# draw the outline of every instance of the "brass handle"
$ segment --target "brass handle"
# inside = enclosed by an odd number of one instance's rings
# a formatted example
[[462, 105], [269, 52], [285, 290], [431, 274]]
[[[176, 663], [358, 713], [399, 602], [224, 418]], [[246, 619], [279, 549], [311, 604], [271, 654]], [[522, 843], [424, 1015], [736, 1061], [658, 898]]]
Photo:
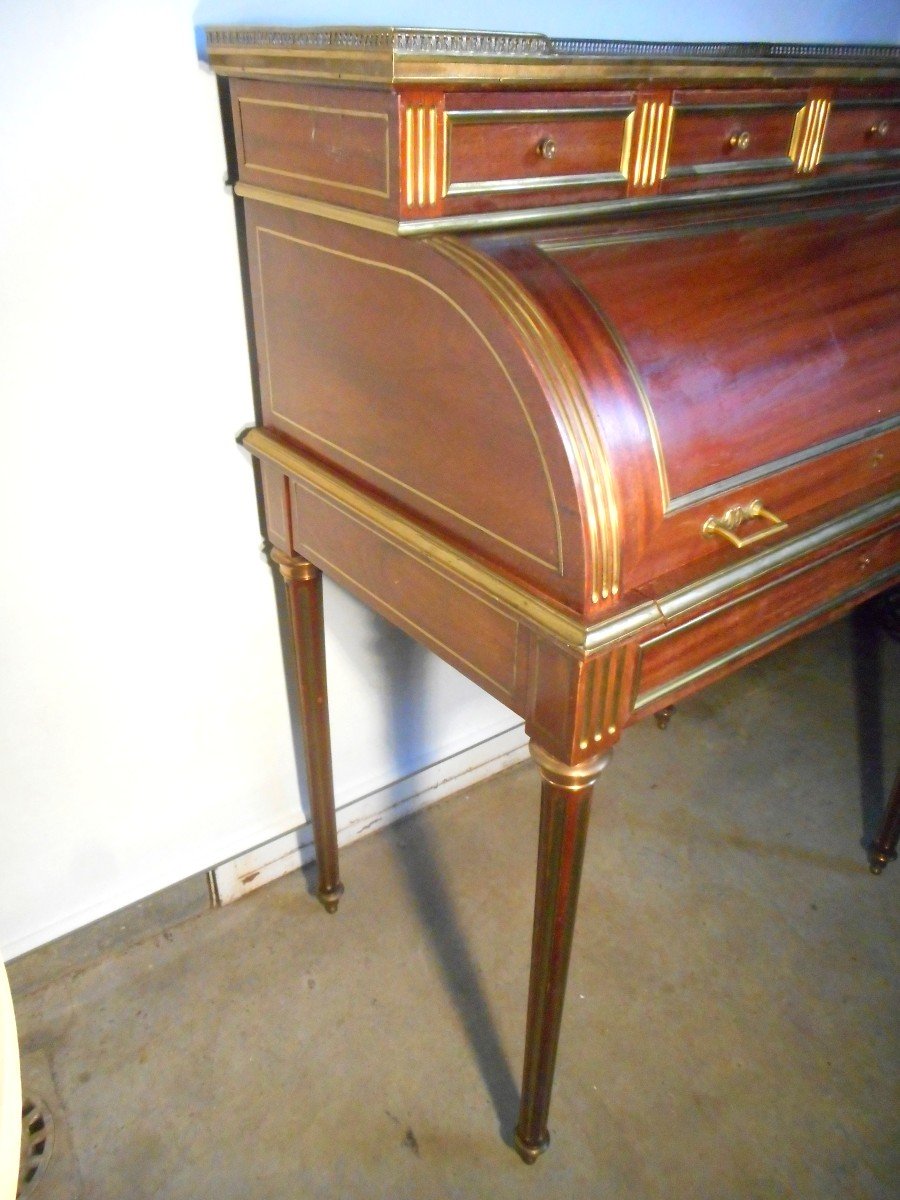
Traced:
[[[702, 527], [702, 534], [707, 537], [717, 535], [723, 537], [735, 547], [740, 549], [769, 537], [787, 528], [787, 523], [765, 508], [760, 500], [755, 500], [745, 506], [737, 505], [730, 508], [720, 517], [709, 517]], [[769, 527], [747, 537], [739, 537], [736, 531], [744, 522], [759, 518], [770, 523]]]
[[889, 131], [890, 126], [888, 120], [882, 120], [870, 126], [867, 132], [871, 137], [880, 139], [886, 137]]
[[552, 159], [556, 154], [557, 147], [555, 142], [551, 137], [546, 137], [539, 142], [537, 146], [537, 152], [539, 156], [547, 160]]
[[728, 146], [732, 149], [737, 149], [743, 151], [749, 147], [750, 143], [750, 133], [746, 130], [734, 133], [729, 137]]

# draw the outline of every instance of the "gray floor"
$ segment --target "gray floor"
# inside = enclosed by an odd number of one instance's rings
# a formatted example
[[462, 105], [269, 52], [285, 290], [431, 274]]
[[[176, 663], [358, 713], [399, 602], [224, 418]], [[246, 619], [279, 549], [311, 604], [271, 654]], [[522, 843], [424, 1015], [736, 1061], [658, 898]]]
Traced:
[[591, 829], [552, 1114], [551, 1151], [530, 1169], [508, 1147], [517, 1104], [537, 824], [537, 772], [524, 765], [348, 848], [342, 856], [347, 893], [336, 918], [324, 915], [300, 875], [288, 877], [225, 910], [206, 912], [188, 887], [11, 964], [28, 1089], [40, 1091], [55, 1113], [58, 1140], [37, 1200], [128, 1198], [498, 1198], [885, 1198], [898, 1196], [898, 911], [900, 864], [874, 879], [860, 847], [900, 759], [898, 646], [883, 640], [876, 649], [846, 622], [788, 648], [680, 707], [667, 732], [648, 722], [625, 737], [598, 791]]

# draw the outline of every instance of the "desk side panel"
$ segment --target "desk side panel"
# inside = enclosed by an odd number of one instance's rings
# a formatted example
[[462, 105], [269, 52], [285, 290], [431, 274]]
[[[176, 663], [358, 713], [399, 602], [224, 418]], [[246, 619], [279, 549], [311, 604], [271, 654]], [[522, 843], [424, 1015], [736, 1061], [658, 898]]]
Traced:
[[252, 201], [246, 205], [248, 252], [261, 385], [263, 423], [294, 443], [544, 594], [578, 608], [584, 592], [584, 539], [580, 498], [561, 433], [518, 330], [479, 283], [427, 240], [412, 242]]

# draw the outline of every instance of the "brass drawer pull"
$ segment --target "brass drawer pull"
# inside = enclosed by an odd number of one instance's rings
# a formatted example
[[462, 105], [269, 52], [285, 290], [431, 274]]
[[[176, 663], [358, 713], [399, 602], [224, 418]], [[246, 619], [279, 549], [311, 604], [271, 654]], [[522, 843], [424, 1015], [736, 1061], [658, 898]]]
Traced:
[[[765, 508], [760, 500], [754, 500], [745, 506], [737, 505], [730, 508], [720, 517], [708, 517], [702, 528], [703, 535], [707, 537], [717, 535], [723, 537], [735, 547], [740, 549], [769, 537], [787, 528], [787, 523]], [[744, 522], [759, 518], [770, 523], [769, 527], [747, 537], [739, 537], [736, 531]]]
[[539, 142], [537, 146], [537, 152], [540, 157], [549, 160], [555, 157], [557, 148], [553, 138], [547, 137]]
[[745, 130], [734, 133], [730, 136], [728, 143], [729, 148], [744, 151], [750, 146], [750, 133]]
[[867, 132], [870, 137], [877, 139], [882, 139], [886, 137], [889, 131], [890, 126], [887, 120], [882, 120], [869, 127]]

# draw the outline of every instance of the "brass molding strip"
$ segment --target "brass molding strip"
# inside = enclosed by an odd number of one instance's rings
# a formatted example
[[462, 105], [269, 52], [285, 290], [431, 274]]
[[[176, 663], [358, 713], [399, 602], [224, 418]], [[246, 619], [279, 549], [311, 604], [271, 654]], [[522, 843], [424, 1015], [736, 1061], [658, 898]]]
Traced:
[[395, 219], [380, 216], [322, 201], [296, 196], [251, 184], [239, 181], [232, 186], [235, 194], [243, 198], [324, 218], [372, 230], [389, 235], [397, 235], [399, 231], [399, 222]]
[[626, 115], [632, 111], [631, 106], [622, 104], [603, 106], [529, 108], [466, 109], [447, 109], [447, 117], [451, 124], [514, 123], [543, 121], [548, 118], [568, 120], [593, 119]]
[[472, 195], [567, 187], [602, 185], [624, 182], [624, 178], [617, 170], [592, 173], [546, 176], [510, 177], [488, 180], [461, 181], [449, 184], [446, 195]]
[[[401, 220], [348, 208], [339, 204], [292, 195], [240, 181], [233, 183], [234, 193], [241, 197], [342, 222], [393, 236], [424, 236], [460, 232], [483, 232], [497, 229], [526, 227], [536, 224], [558, 223], [610, 213], [627, 213], [662, 207], [669, 211], [682, 207], [691, 207], [711, 201], [800, 194], [812, 195], [835, 186], [842, 193], [898, 182], [900, 175], [896, 170], [883, 170], [839, 182], [812, 178], [737, 188], [721, 188], [661, 197], [652, 195], [480, 213]], [[541, 244], [551, 245], [550, 239], [543, 239]]]
[[528, 292], [509, 274], [489, 257], [454, 239], [435, 239], [432, 243], [437, 250], [479, 281], [512, 320], [526, 339], [549, 386], [559, 415], [566, 429], [569, 449], [575, 463], [588, 529], [588, 565], [590, 572], [591, 600], [595, 603], [618, 595], [620, 588], [620, 561], [618, 512], [607, 455], [593, 411], [564, 345]]

